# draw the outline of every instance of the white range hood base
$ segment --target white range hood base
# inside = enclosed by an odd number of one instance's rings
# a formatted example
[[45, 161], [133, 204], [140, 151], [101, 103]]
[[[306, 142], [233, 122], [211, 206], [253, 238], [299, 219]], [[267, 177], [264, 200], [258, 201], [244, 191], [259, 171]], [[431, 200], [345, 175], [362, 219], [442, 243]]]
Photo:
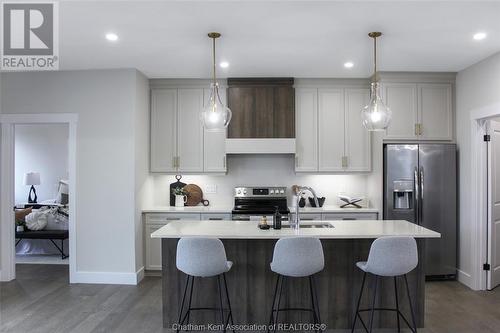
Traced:
[[270, 138], [266, 138], [264, 139], [226, 139], [226, 153], [229, 154], [295, 154], [296, 151], [295, 138], [278, 139]]

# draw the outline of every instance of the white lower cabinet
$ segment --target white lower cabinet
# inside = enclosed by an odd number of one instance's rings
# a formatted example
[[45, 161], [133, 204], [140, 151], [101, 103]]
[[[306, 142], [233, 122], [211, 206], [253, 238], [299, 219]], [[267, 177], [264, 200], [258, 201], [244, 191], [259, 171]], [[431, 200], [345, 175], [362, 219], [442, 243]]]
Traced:
[[202, 213], [201, 216], [201, 220], [218, 221], [222, 220], [227, 221], [225, 220], [230, 221], [231, 219], [231, 214], [229, 213]]
[[311, 213], [299, 213], [301, 221], [314, 221], [323, 219], [321, 214]]
[[184, 220], [200, 220], [201, 217], [199, 213], [191, 214], [184, 214], [154, 213], [149, 213], [144, 215], [145, 219], [144, 237], [145, 241], [144, 261], [145, 265], [145, 270], [161, 270], [162, 261], [161, 254], [161, 239], [157, 238], [151, 238], [151, 234], [171, 221]]
[[322, 219], [325, 220], [377, 220], [378, 218], [378, 214], [376, 213], [326, 213], [322, 214]]

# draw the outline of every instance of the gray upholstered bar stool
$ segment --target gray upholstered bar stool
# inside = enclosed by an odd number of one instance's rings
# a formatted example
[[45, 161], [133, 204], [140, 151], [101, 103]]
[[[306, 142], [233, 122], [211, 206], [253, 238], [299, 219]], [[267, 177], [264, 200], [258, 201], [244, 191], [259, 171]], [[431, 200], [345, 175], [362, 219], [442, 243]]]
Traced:
[[[279, 312], [286, 311], [307, 311], [312, 313], [314, 324], [320, 324], [321, 322], [314, 277], [315, 274], [323, 270], [324, 266], [324, 255], [322, 245], [319, 239], [315, 238], [300, 237], [294, 238], [286, 238], [278, 240], [274, 248], [273, 259], [271, 263], [271, 270], [278, 274], [273, 300], [273, 303], [270, 317], [269, 324], [277, 325]], [[287, 277], [300, 278], [309, 277], [309, 286], [311, 298], [311, 308], [280, 308], [281, 298], [284, 282]]]
[[[374, 311], [392, 311], [396, 312], [398, 332], [400, 332], [400, 317], [404, 320], [412, 332], [417, 333], [416, 323], [406, 275], [418, 266], [418, 256], [417, 245], [415, 239], [411, 237], [382, 237], [377, 239], [372, 243], [367, 261], [355, 263], [364, 272], [362, 284], [352, 327], [352, 332], [354, 332], [357, 318], [359, 318], [366, 332], [372, 332], [374, 316]], [[396, 309], [384, 308], [375, 308], [378, 281], [380, 277], [392, 277], [394, 281], [395, 301], [396, 305]], [[412, 320], [412, 326], [399, 309], [399, 305], [397, 285], [397, 277], [403, 277], [405, 282]], [[373, 294], [372, 307], [369, 309], [360, 309], [360, 305], [367, 274], [368, 273], [373, 274]], [[360, 314], [360, 312], [371, 311], [369, 331]]]
[[[213, 238], [181, 238], [177, 244], [176, 265], [179, 270], [187, 274], [187, 278], [181, 304], [179, 310], [178, 325], [181, 326], [189, 323], [190, 312], [198, 310], [214, 310], [220, 312], [221, 322], [225, 327], [230, 322], [234, 325], [232, 314], [225, 273], [229, 271], [232, 266], [232, 262], [227, 260], [224, 245], [219, 239]], [[217, 277], [219, 297], [219, 304], [220, 308], [196, 307], [191, 306], [195, 278], [206, 278], [209, 277]], [[222, 280], [223, 282], [227, 305], [227, 309], [224, 308], [223, 299]], [[186, 300], [188, 308], [184, 311]], [[179, 332], [179, 326], [176, 331]], [[224, 315], [227, 311], [227, 316]]]

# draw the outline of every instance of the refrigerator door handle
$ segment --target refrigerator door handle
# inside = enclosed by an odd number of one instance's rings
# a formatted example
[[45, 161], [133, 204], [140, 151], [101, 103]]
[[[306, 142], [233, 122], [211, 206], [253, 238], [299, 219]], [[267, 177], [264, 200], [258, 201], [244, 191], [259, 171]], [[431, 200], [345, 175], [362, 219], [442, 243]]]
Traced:
[[416, 224], [420, 224], [419, 218], [420, 208], [420, 185], [419, 178], [418, 169], [419, 168], [415, 167], [414, 172], [414, 178], [415, 198], [415, 205], [414, 209], [415, 213], [415, 222]]
[[420, 221], [419, 219], [419, 224], [421, 224], [423, 220], [423, 209], [424, 191], [424, 170], [422, 166], [420, 168], [420, 211], [419, 215]]

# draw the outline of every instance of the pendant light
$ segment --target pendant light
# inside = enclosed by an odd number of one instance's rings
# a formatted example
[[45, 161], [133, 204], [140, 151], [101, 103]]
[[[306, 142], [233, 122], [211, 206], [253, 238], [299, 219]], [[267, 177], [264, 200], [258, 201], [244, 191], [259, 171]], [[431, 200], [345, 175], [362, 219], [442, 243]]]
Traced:
[[381, 131], [386, 130], [390, 123], [392, 114], [391, 110], [384, 104], [380, 96], [380, 88], [378, 80], [377, 65], [377, 38], [383, 35], [381, 32], [371, 32], [367, 35], [374, 40], [374, 73], [371, 85], [371, 91], [369, 104], [365, 106], [361, 112], [362, 120], [364, 127], [369, 131]]
[[222, 131], [229, 125], [232, 115], [231, 110], [223, 104], [219, 95], [219, 86], [216, 79], [216, 66], [215, 47], [216, 39], [222, 35], [217, 32], [209, 32], [208, 37], [212, 39], [213, 53], [212, 51], [213, 59], [213, 81], [210, 86], [210, 96], [208, 100], [208, 103], [204, 108], [201, 115], [201, 120], [204, 127], [207, 131]]

